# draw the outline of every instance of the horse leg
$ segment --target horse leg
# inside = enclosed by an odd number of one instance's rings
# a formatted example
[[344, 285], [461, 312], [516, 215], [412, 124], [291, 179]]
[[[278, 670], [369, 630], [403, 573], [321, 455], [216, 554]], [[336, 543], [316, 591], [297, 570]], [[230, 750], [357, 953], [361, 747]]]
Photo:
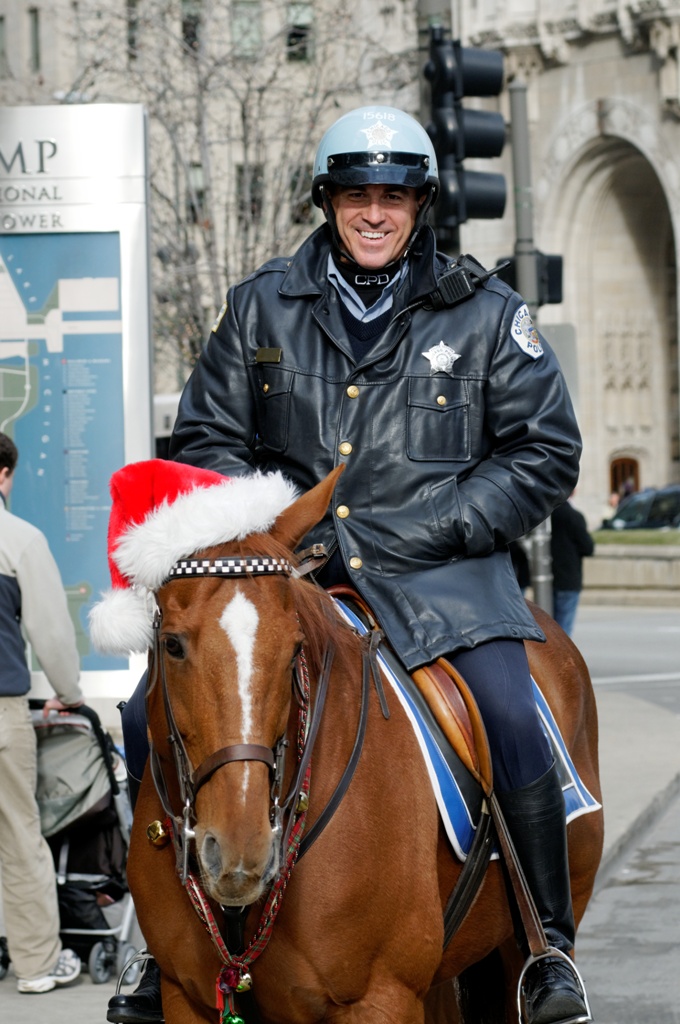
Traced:
[[430, 988], [424, 1000], [425, 1020], [426, 1024], [463, 1024], [464, 1019], [461, 1013], [459, 1005], [456, 979], [450, 979]]
[[208, 1010], [205, 1006], [200, 1006], [191, 1000], [180, 984], [165, 975], [162, 975], [161, 986], [162, 1001], [165, 1024], [215, 1024], [219, 1012], [215, 1009]]
[[[157, 848], [150, 843], [146, 835], [146, 825], [155, 819], [162, 819], [163, 813], [148, 768], [143, 777], [135, 810], [128, 861], [128, 880], [141, 931], [160, 968], [163, 1010], [167, 1024], [214, 1024], [219, 1014], [215, 1008], [215, 981], [221, 964], [207, 933], [180, 882], [175, 867], [175, 855], [171, 846]], [[177, 979], [181, 979], [191, 994], [183, 996], [191, 1010], [186, 1010], [177, 993], [182, 991]], [[166, 1006], [166, 991], [172, 1007], [178, 1006], [177, 1011]]]

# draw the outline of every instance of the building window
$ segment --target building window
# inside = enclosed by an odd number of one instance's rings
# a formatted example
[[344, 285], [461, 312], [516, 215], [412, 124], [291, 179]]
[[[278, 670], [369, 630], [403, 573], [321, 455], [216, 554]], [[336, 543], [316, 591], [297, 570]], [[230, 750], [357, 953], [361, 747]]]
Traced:
[[260, 0], [234, 0], [231, 7], [232, 19], [232, 34], [234, 54], [237, 58], [248, 59], [255, 59], [262, 52], [262, 5]]
[[263, 205], [263, 195], [264, 171], [262, 163], [253, 165], [237, 165], [236, 172], [237, 204], [239, 224], [257, 223], [261, 220]]
[[9, 77], [9, 66], [7, 58], [6, 25], [5, 17], [0, 15], [0, 78], [5, 78]]
[[314, 209], [311, 196], [312, 176], [312, 165], [307, 166], [294, 172], [291, 178], [291, 220], [293, 224], [309, 224], [313, 221]]
[[201, 22], [201, 5], [200, 0], [181, 0], [182, 28], [182, 37], [185, 49], [191, 52], [196, 52], [199, 46]]
[[313, 34], [312, 30], [313, 16], [312, 4], [308, 2], [297, 2], [288, 4], [287, 31], [286, 45], [287, 51], [287, 60], [292, 61], [310, 61], [313, 56]]
[[41, 68], [40, 35], [39, 10], [36, 8], [29, 8], [28, 12], [29, 22], [30, 67], [31, 72], [36, 73], [40, 72]]
[[138, 0], [126, 0], [127, 41], [127, 55], [130, 62], [136, 59], [138, 55], [138, 32], [139, 28], [138, 7]]
[[205, 181], [203, 168], [200, 163], [192, 163], [189, 169], [189, 173], [187, 195], [187, 219], [194, 224], [204, 223], [205, 218], [204, 208], [205, 202]]

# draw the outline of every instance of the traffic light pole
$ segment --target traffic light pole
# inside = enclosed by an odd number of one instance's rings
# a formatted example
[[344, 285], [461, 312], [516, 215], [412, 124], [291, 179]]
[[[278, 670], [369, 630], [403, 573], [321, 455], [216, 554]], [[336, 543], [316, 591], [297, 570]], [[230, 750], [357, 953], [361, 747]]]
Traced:
[[[514, 80], [509, 86], [511, 121], [512, 157], [516, 228], [515, 260], [517, 289], [525, 300], [532, 318], [536, 318], [539, 306], [538, 258], [533, 235], [533, 197], [531, 179], [530, 143], [527, 108], [527, 87], [522, 81]], [[530, 565], [534, 601], [550, 615], [553, 611], [553, 583], [550, 541], [550, 523], [548, 519], [531, 532]]]

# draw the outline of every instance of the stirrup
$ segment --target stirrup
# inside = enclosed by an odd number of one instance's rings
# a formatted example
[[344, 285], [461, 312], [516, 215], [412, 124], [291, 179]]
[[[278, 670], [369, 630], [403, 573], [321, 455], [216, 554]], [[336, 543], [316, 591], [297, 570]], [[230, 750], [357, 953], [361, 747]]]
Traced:
[[115, 995], [119, 995], [125, 977], [130, 967], [131, 967], [136, 963], [141, 961], [145, 962], [154, 959], [153, 955], [146, 949], [144, 949], [137, 952], [132, 956], [128, 960], [124, 965], [118, 977], [116, 987]]
[[523, 966], [519, 976], [517, 988], [517, 1001], [518, 1021], [522, 1024], [528, 1024], [524, 1013], [523, 992], [524, 980], [528, 969], [535, 963], [543, 959], [554, 958], [559, 958], [567, 963], [578, 984], [586, 1009], [586, 1014], [582, 1014], [560, 1021], [559, 1024], [593, 1024], [593, 1017], [584, 983], [579, 971], [571, 957], [555, 947], [550, 946], [543, 952], [536, 954], [530, 954]]

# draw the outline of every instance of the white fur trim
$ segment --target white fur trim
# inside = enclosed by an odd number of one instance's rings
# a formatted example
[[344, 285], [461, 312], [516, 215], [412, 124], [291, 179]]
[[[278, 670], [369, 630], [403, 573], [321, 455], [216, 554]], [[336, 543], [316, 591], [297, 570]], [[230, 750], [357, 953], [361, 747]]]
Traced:
[[143, 522], [132, 527], [123, 535], [112, 555], [121, 573], [135, 583], [155, 591], [167, 577], [170, 570], [176, 561], [212, 546], [234, 540], [241, 540], [253, 533], [269, 531], [280, 513], [294, 501], [298, 492], [293, 483], [278, 473], [231, 478], [213, 486], [196, 488], [176, 498], [172, 504], [164, 502], [151, 512]]
[[100, 601], [92, 607], [88, 615], [90, 638], [99, 652], [127, 657], [131, 652], [145, 653], [151, 645], [153, 636], [152, 622], [146, 593], [140, 590], [124, 589], [113, 589], [103, 593]]

